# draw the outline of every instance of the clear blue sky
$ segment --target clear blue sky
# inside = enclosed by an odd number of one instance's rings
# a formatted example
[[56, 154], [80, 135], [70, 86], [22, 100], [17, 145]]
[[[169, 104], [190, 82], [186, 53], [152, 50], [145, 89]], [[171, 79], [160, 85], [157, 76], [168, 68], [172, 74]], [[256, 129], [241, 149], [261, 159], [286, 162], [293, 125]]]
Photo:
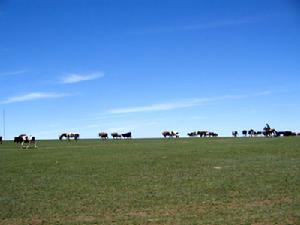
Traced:
[[[132, 131], [135, 137], [158, 137], [163, 130], [177, 130], [183, 135], [194, 130], [209, 130], [217, 132], [223, 136], [230, 136], [232, 130], [252, 129], [261, 130], [266, 123], [279, 130], [292, 130], [300, 132], [299, 112], [300, 108], [299, 92], [300, 80], [300, 3], [296, 0], [253, 0], [249, 1], [217, 0], [202, 1], [196, 0], [56, 0], [47, 1], [19, 0], [0, 0], [0, 109], [6, 111], [6, 138], [12, 138], [21, 133], [31, 134], [40, 139], [58, 137], [59, 133], [72, 131], [80, 133], [82, 137], [96, 138], [99, 131], [111, 132], [116, 131], [123, 132]], [[4, 135], [2, 118], [0, 124], [0, 134]]]

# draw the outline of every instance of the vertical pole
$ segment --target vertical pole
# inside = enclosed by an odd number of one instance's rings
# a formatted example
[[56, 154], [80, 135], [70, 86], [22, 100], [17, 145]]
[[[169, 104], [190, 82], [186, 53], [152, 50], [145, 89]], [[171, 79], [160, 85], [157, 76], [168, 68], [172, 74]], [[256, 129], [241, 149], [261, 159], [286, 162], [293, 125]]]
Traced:
[[5, 108], [3, 111], [3, 138], [5, 141], [5, 131], [6, 133], [5, 126]]

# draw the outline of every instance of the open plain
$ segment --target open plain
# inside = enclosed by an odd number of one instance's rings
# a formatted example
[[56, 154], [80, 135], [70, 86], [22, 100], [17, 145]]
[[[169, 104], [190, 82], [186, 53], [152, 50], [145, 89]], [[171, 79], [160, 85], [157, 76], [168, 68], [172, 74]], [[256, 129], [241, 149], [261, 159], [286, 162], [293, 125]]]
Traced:
[[110, 140], [49, 141], [38, 141], [38, 149], [24, 150], [12, 142], [7, 141], [0, 145], [0, 225], [43, 224], [212, 224], [216, 225], [233, 224], [258, 224], [262, 225], [279, 224], [300, 224], [300, 137], [289, 138], [199, 138]]

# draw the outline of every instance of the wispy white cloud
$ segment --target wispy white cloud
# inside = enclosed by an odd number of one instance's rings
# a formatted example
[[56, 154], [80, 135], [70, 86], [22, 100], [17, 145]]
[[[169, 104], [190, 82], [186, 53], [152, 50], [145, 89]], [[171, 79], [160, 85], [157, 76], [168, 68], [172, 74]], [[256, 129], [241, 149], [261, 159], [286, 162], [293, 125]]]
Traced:
[[192, 107], [199, 106], [204, 104], [226, 100], [242, 99], [247, 98], [259, 96], [268, 95], [272, 93], [268, 91], [264, 91], [266, 92], [261, 92], [254, 95], [226, 95], [217, 97], [203, 98], [195, 98], [182, 100], [169, 103], [164, 103], [154, 104], [142, 106], [131, 107], [117, 108], [109, 110], [108, 112], [112, 114], [117, 114], [134, 113], [145, 112], [164, 111]]
[[257, 23], [263, 19], [263, 17], [255, 17], [253, 18], [245, 18], [233, 20], [228, 20], [209, 22], [203, 23], [190, 25], [176, 26], [165, 27], [157, 28], [151, 28], [133, 32], [131, 33], [135, 34], [145, 34], [164, 33], [168, 33], [180, 31], [190, 31], [203, 30], [219, 28], [230, 27], [242, 25], [247, 24]]
[[253, 95], [256, 96], [260, 96], [269, 95], [273, 93], [269, 90], [264, 91], [260, 92], [259, 92]]
[[80, 82], [94, 80], [100, 78], [104, 76], [104, 73], [102, 72], [94, 72], [96, 73], [84, 74], [79, 74], [73, 73], [75, 74], [69, 74], [61, 78], [61, 83], [68, 84], [78, 83]]
[[14, 70], [16, 71], [12, 71], [0, 72], [0, 76], [9, 76], [23, 74], [27, 72], [27, 70]]
[[10, 97], [5, 100], [1, 102], [0, 103], [1, 104], [8, 104], [13, 103], [30, 101], [43, 99], [60, 98], [68, 96], [70, 96], [70, 94], [60, 93], [56, 93], [38, 92], [31, 92], [33, 93], [29, 93], [22, 95]]

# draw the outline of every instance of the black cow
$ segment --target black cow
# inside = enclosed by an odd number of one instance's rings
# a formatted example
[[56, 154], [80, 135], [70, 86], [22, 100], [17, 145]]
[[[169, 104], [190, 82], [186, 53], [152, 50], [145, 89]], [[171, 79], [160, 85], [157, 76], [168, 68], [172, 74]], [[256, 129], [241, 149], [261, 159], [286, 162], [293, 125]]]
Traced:
[[248, 135], [251, 137], [253, 137], [255, 133], [256, 132], [252, 129], [248, 131]]
[[108, 134], [104, 132], [102, 132], [98, 134], [101, 139], [108, 139]]
[[111, 132], [111, 137], [112, 135], [113, 139], [117, 139], [122, 137], [122, 135], [117, 133], [118, 132], [113, 132], [112, 134]]
[[164, 138], [172, 136], [170, 135], [172, 134], [168, 131], [163, 131], [162, 134], [164, 137]]
[[238, 135], [238, 131], [232, 131], [232, 133], [233, 137], [237, 137]]
[[209, 132], [205, 131], [197, 131], [197, 135], [199, 135], [201, 137], [206, 137], [207, 136]]
[[256, 136], [264, 134], [263, 133], [263, 131], [256, 131], [254, 134]]
[[14, 143], [22, 143], [23, 142], [23, 138], [19, 136], [18, 137], [14, 137]]
[[2, 144], [3, 138], [2, 140], [2, 136], [0, 136], [0, 144]]
[[69, 142], [71, 138], [74, 138], [75, 142], [76, 141], [79, 139], [80, 135], [79, 133], [64, 133], [59, 136], [59, 140], [63, 140], [61, 139], [66, 138]]
[[211, 137], [218, 137], [218, 134], [213, 132], [208, 132], [208, 136]]
[[126, 133], [122, 134], [122, 137], [125, 138], [130, 139], [132, 136], [131, 132]]
[[193, 137], [197, 136], [197, 132], [195, 131], [193, 132], [191, 132], [187, 134], [189, 137]]
[[248, 132], [246, 131], [248, 130], [243, 130], [242, 133], [246, 138]]
[[276, 136], [286, 136], [284, 137], [292, 136], [296, 136], [296, 133], [295, 133], [291, 131], [277, 131], [276, 134]]

